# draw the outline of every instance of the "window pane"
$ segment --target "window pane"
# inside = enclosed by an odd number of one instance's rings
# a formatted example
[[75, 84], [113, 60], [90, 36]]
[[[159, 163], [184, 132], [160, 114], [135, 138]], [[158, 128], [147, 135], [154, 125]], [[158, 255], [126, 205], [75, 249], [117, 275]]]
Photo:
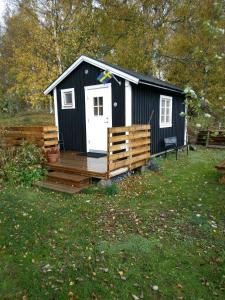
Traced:
[[72, 92], [68, 92], [64, 93], [64, 104], [67, 105], [72, 105]]
[[103, 116], [103, 107], [99, 107], [99, 115], [102, 116]]
[[166, 115], [169, 115], [169, 108], [166, 108]]
[[160, 102], [161, 107], [160, 108], [160, 113], [161, 117], [160, 118], [160, 122], [162, 126], [163, 127], [167, 127], [171, 126], [172, 118], [172, 97], [166, 96], [160, 96], [161, 101]]
[[94, 106], [97, 106], [98, 104], [98, 102], [97, 99], [98, 101], [97, 97], [94, 97]]
[[94, 116], [98, 116], [98, 107], [94, 107]]
[[164, 108], [165, 106], [165, 99], [162, 99], [161, 103], [161, 107]]
[[103, 97], [99, 97], [99, 106], [103, 106]]

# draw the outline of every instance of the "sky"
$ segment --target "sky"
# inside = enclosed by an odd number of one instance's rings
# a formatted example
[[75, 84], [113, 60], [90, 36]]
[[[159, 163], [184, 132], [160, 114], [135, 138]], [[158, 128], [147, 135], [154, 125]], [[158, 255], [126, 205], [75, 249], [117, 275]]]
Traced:
[[2, 20], [3, 17], [6, 4], [6, 0], [0, 0], [0, 22], [2, 25], [3, 22], [3, 18]]

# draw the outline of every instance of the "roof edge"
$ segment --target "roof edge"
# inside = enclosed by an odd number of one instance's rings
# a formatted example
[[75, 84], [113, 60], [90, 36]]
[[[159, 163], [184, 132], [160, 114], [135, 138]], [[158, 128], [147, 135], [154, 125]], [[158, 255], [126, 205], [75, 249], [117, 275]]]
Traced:
[[182, 94], [184, 93], [182, 89], [178, 87], [177, 88], [175, 87], [176, 88], [168, 87], [164, 86], [151, 83], [150, 83], [140, 80], [139, 83], [142, 84], [155, 87], [158, 88], [168, 90]]
[[108, 70], [115, 75], [120, 77], [124, 79], [134, 83], [137, 84], [139, 83], [139, 78], [130, 75], [126, 73], [109, 66], [105, 63], [100, 62], [94, 59], [88, 57], [84, 55], [82, 55], [71, 65], [54, 81], [44, 90], [44, 94], [47, 95], [64, 79], [77, 67], [84, 61], [91, 64], [104, 70]]

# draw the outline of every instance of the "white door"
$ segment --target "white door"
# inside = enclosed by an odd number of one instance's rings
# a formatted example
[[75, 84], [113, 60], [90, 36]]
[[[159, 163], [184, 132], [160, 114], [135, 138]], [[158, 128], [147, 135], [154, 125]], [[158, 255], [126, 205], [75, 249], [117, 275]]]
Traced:
[[107, 151], [107, 128], [112, 126], [112, 102], [111, 83], [102, 85], [85, 86], [85, 99], [86, 121], [86, 132], [87, 152], [103, 152], [103, 153]]

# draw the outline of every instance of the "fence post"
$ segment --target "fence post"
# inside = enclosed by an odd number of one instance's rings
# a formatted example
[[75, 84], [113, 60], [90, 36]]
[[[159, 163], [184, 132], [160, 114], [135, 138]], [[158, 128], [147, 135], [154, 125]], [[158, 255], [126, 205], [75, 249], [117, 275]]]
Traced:
[[206, 143], [206, 149], [208, 147], [210, 135], [210, 129], [208, 129]]

